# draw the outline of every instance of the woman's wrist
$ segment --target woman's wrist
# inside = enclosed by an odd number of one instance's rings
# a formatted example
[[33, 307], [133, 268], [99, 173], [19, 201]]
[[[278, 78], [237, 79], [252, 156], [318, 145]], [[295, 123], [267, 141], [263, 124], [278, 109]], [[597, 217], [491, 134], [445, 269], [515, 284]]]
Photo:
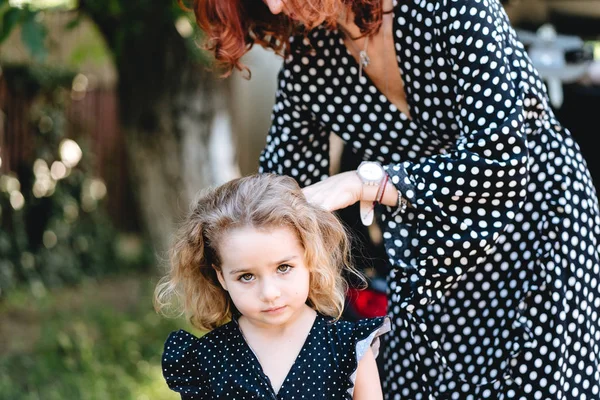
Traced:
[[[398, 202], [398, 191], [391, 181], [391, 179], [385, 179], [381, 182], [385, 184], [385, 188], [379, 185], [365, 185], [355, 173], [357, 184], [360, 185], [360, 190], [359, 201], [368, 201], [370, 202], [377, 201], [382, 204], [388, 206], [396, 206]], [[383, 192], [383, 198], [381, 196]]]
[[359, 200], [362, 201], [367, 201], [372, 202], [376, 201], [378, 197], [377, 197], [380, 191], [380, 186], [378, 185], [366, 185], [361, 182], [361, 192]]
[[393, 207], [397, 206], [398, 202], [398, 191], [389, 178], [386, 183], [385, 191], [383, 193], [383, 197], [380, 202], [382, 204], [388, 206]]

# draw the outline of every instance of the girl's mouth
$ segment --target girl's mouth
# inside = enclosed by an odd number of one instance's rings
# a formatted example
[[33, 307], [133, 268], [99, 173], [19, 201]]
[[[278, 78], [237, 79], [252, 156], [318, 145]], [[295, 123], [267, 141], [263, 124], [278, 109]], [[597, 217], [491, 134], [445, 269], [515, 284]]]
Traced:
[[270, 313], [276, 313], [281, 311], [286, 307], [284, 306], [278, 306], [280, 307], [275, 307], [264, 310], [263, 312]]

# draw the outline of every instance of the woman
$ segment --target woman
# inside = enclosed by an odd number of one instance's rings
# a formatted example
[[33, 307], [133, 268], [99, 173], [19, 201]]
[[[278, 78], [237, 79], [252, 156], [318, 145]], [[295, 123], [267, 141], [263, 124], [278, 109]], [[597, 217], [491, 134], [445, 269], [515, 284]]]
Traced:
[[[600, 390], [599, 256], [600, 222], [597, 193], [578, 145], [552, 113], [544, 85], [511, 27], [502, 5], [496, 0], [312, 0], [197, 0], [194, 11], [218, 60], [230, 68], [244, 69], [238, 59], [255, 43], [285, 54], [267, 144], [260, 158], [260, 171], [291, 175], [303, 186], [307, 199], [333, 211], [360, 202], [363, 223], [371, 223], [373, 203], [391, 265], [388, 278], [389, 311], [395, 328], [383, 347], [383, 385], [387, 399], [457, 399], [518, 398], [529, 399], [598, 398]], [[356, 170], [328, 176], [328, 140], [332, 132], [354, 148], [358, 158], [370, 162]]]

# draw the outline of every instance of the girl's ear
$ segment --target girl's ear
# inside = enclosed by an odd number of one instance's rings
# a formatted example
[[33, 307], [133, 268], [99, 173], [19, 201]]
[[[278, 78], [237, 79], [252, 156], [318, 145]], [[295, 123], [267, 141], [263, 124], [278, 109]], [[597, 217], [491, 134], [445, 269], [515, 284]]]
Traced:
[[225, 291], [228, 291], [227, 286], [222, 273], [221, 269], [216, 267], [215, 265], [212, 265], [212, 267], [215, 271], [220, 284]]

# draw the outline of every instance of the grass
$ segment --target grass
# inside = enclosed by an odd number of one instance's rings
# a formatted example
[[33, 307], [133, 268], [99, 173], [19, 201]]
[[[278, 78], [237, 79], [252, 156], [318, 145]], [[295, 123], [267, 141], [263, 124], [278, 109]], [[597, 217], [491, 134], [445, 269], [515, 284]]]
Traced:
[[162, 376], [160, 362], [164, 342], [170, 331], [182, 328], [199, 335], [186, 321], [170, 319], [157, 315], [152, 307], [152, 293], [156, 279], [148, 276], [118, 276], [102, 281], [89, 281], [75, 288], [52, 292], [39, 299], [34, 299], [23, 293], [15, 293], [0, 305], [0, 398], [9, 400], [129, 400], [179, 400], [179, 395], [169, 390]]

